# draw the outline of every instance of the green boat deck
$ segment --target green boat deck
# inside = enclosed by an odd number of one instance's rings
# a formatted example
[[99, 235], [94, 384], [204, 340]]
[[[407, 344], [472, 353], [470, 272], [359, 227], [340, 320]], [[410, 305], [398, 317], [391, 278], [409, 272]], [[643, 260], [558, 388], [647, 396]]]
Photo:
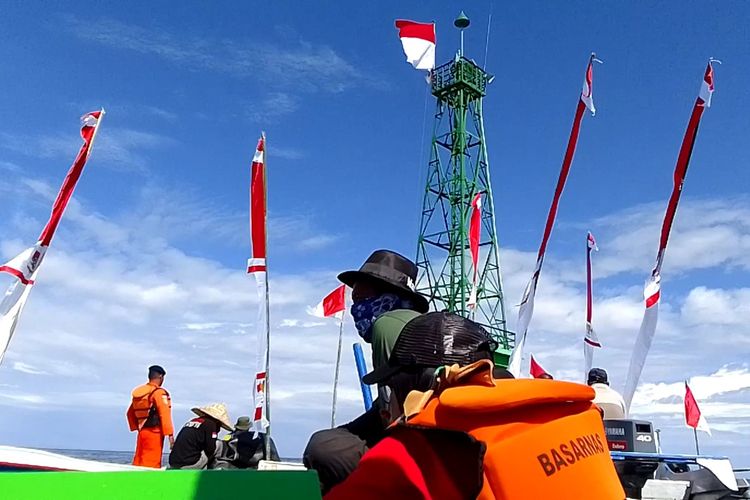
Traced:
[[139, 499], [158, 500], [195, 500], [252, 498], [259, 499], [321, 499], [317, 474], [313, 471], [259, 471], [237, 470], [208, 470], [202, 471], [169, 470], [149, 472], [135, 471], [113, 472], [21, 472], [0, 474], [0, 492], [3, 500], [82, 500], [86, 499], [127, 500]]

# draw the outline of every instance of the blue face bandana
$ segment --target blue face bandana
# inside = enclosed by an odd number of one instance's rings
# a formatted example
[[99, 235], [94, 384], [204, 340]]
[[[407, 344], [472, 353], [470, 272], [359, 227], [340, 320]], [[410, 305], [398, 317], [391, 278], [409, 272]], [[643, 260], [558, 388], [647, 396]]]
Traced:
[[403, 300], [393, 293], [387, 293], [374, 297], [368, 298], [353, 304], [350, 311], [359, 334], [366, 342], [370, 343], [372, 339], [372, 327], [375, 321], [383, 314], [398, 309], [411, 308], [409, 301]]

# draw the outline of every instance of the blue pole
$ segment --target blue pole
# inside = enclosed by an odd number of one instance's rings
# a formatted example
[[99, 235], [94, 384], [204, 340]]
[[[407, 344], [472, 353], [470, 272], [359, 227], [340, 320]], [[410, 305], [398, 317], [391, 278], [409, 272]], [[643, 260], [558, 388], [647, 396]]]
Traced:
[[361, 381], [362, 377], [367, 373], [367, 369], [361, 345], [358, 343], [354, 343], [353, 346], [354, 355], [362, 392], [364, 402], [365, 410], [369, 410], [371, 408], [373, 401], [370, 386]]

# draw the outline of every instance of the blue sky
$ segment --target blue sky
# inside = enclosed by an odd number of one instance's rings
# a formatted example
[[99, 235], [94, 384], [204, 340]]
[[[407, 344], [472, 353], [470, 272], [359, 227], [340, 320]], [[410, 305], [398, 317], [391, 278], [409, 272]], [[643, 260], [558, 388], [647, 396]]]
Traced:
[[[261, 128], [268, 133], [270, 258], [274, 299], [274, 415], [282, 455], [298, 456], [310, 432], [327, 424], [336, 326], [308, 318], [304, 311], [334, 286], [337, 271], [357, 266], [372, 249], [386, 247], [414, 256], [423, 175], [428, 139], [434, 103], [425, 91], [424, 77], [405, 63], [392, 21], [400, 17], [437, 22], [438, 62], [452, 58], [459, 38], [451, 23], [461, 6], [446, 2], [377, 2], [344, 8], [339, 5], [286, 2], [240, 6], [227, 2], [176, 6], [103, 2], [81, 8], [5, 2], [0, 22], [0, 116], [0, 254], [7, 259], [33, 242], [44, 223], [53, 196], [78, 147], [78, 116], [103, 105], [108, 111], [90, 161], [51, 250], [0, 375], [0, 422], [0, 442], [15, 445], [119, 449], [133, 446], [123, 418], [129, 390], [143, 379], [144, 366], [156, 361], [166, 365], [178, 425], [187, 418], [190, 405], [225, 399], [233, 416], [246, 412], [254, 367], [255, 290], [242, 271], [248, 254], [247, 201], [249, 160]], [[568, 135], [588, 54], [593, 50], [606, 62], [595, 68], [596, 117], [587, 116], [543, 272], [529, 344], [542, 364], [561, 378], [579, 379], [583, 322], [583, 241], [587, 228], [597, 235], [595, 324], [606, 347], [600, 360], [621, 380], [641, 315], [640, 288], [651, 267], [677, 152], [708, 56], [719, 58], [713, 107], [704, 115], [663, 272], [664, 312], [636, 403], [638, 414], [662, 426], [666, 449], [690, 451], [690, 433], [680, 425], [680, 380], [694, 376], [717, 429], [704, 448], [750, 463], [750, 456], [734, 443], [750, 434], [749, 291], [750, 210], [747, 135], [750, 128], [748, 3], [664, 2], [658, 4], [568, 1], [564, 6], [543, 2], [464, 4], [473, 24], [466, 33], [466, 54], [483, 63], [488, 13], [493, 14], [486, 68], [496, 76], [484, 105], [509, 319], [529, 274]], [[352, 361], [345, 355], [341, 418], [355, 416], [361, 407]], [[352, 325], [347, 324], [347, 343], [357, 340]]]

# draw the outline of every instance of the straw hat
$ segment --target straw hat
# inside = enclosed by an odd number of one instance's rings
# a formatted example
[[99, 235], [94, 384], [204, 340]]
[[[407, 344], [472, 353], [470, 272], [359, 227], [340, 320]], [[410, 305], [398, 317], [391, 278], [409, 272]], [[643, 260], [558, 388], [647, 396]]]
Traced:
[[226, 407], [224, 403], [215, 403], [202, 407], [195, 407], [190, 410], [201, 417], [210, 417], [216, 419], [222, 427], [231, 432], [233, 429]]

